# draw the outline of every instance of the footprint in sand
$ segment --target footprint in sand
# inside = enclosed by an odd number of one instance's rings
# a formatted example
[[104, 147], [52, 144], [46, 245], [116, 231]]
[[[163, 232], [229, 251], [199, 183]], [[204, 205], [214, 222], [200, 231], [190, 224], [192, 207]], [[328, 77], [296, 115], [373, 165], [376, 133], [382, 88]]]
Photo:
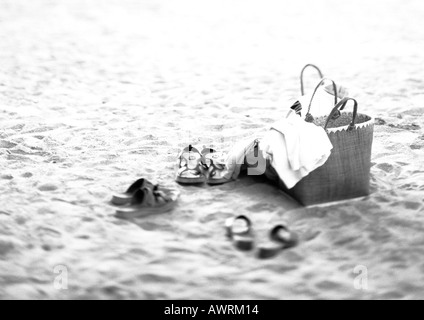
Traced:
[[354, 242], [358, 240], [358, 236], [349, 236], [351, 237], [346, 237], [339, 240], [335, 242], [334, 243], [333, 245], [337, 247], [343, 247]]
[[362, 215], [358, 213], [359, 214], [356, 214], [352, 211], [351, 213], [349, 208], [348, 211], [346, 211], [340, 212], [338, 216], [341, 221], [342, 221], [342, 225], [345, 226], [351, 224], [355, 224], [362, 219]]
[[257, 204], [247, 207], [246, 210], [253, 213], [268, 211], [271, 212], [277, 209], [278, 209], [276, 205], [265, 203], [257, 203]]
[[38, 187], [38, 190], [43, 191], [54, 191], [58, 189], [58, 187], [53, 184], [47, 183], [48, 184], [44, 184]]
[[4, 239], [0, 239], [0, 257], [6, 256], [8, 253], [15, 249], [15, 244], [14, 246], [13, 242]]
[[286, 251], [281, 254], [281, 255], [285, 262], [290, 263], [299, 263], [305, 260], [305, 257], [293, 251]]
[[424, 136], [422, 136], [418, 138], [416, 142], [415, 142], [409, 147], [413, 150], [419, 150], [424, 148]]
[[10, 149], [16, 147], [17, 145], [18, 144], [9, 141], [3, 140], [1, 140], [0, 143], [0, 148]]
[[62, 234], [59, 230], [54, 229], [50, 227], [38, 227], [37, 230], [38, 233], [44, 235], [44, 236], [48, 236], [56, 238], [61, 238]]
[[137, 225], [141, 226], [139, 227], [146, 231], [163, 230], [161, 224], [153, 222], [142, 222]]
[[54, 228], [44, 227], [39, 227], [36, 231], [41, 241], [41, 248], [45, 251], [51, 251], [61, 249], [65, 247], [65, 246], [62, 242], [62, 233], [58, 230], [52, 229]]
[[18, 124], [10, 128], [11, 129], [15, 131], [22, 131], [22, 130], [25, 126], [25, 124]]
[[373, 230], [375, 231], [371, 234], [370, 234], [368, 238], [373, 242], [384, 243], [390, 240], [392, 236], [392, 234], [386, 229], [380, 229], [376, 230]]
[[333, 290], [340, 289], [341, 285], [337, 283], [332, 281], [325, 280], [320, 282], [319, 282], [315, 285], [317, 289], [322, 290]]
[[375, 118], [375, 124], [378, 125], [385, 125], [387, 124], [385, 120], [380, 118]]
[[169, 276], [165, 276], [154, 274], [141, 274], [143, 275], [139, 275], [138, 278], [143, 283], [165, 283], [169, 284], [170, 283], [174, 283], [178, 280]]
[[384, 293], [381, 297], [381, 299], [386, 300], [399, 300], [404, 298], [404, 294], [400, 292], [390, 291], [391, 292]]
[[415, 78], [409, 78], [407, 79], [406, 80], [406, 81], [411, 82], [415, 84], [421, 84], [423, 83], [421, 79]]
[[401, 166], [407, 166], [410, 164], [408, 163], [396, 161], [398, 162], [395, 162]]
[[410, 184], [408, 183], [403, 185], [399, 188], [410, 191], [412, 190], [416, 190], [418, 187], [418, 185], [414, 183], [412, 184]]
[[233, 216], [234, 215], [230, 213], [214, 212], [214, 213], [206, 215], [206, 216], [200, 218], [200, 222], [203, 223], [208, 223], [213, 222], [218, 220], [216, 219], [224, 219], [229, 218]]
[[108, 297], [108, 298], [112, 298], [115, 300], [121, 300], [127, 298], [130, 293], [129, 293], [124, 289], [118, 286], [112, 285], [108, 285], [101, 289]]
[[304, 242], [308, 242], [314, 240], [320, 236], [322, 232], [321, 231], [317, 231], [309, 230], [304, 233], [306, 234], [303, 234], [302, 239]]
[[413, 201], [404, 201], [403, 204], [403, 206], [407, 209], [416, 211], [417, 210], [420, 208], [421, 208], [421, 203]]
[[418, 125], [414, 124], [399, 124], [395, 125], [393, 124], [389, 124], [389, 127], [400, 129], [411, 131], [421, 130], [420, 129], [422, 128]]
[[90, 240], [91, 238], [91, 236], [89, 235], [83, 235], [85, 234], [76, 236], [77, 239], [86, 240]]
[[376, 166], [376, 167], [388, 173], [392, 172], [394, 168], [394, 166], [390, 164], [386, 163], [381, 163]]

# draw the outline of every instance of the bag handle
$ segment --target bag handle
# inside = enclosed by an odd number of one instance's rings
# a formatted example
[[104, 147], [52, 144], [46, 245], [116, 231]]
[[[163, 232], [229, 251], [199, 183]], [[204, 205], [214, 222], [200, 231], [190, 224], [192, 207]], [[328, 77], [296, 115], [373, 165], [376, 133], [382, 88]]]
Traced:
[[[325, 82], [326, 81], [331, 81], [333, 86], [333, 89], [335, 93], [335, 100], [334, 105], [337, 105], [338, 95], [337, 91], [338, 92], [336, 83], [332, 80], [327, 78], [323, 78], [319, 83], [315, 89], [311, 98], [306, 116], [305, 120], [308, 122], [312, 122], [313, 121], [313, 117], [310, 113], [311, 108], [313, 100], [318, 90]], [[343, 108], [340, 110], [343, 110], [344, 106]]]
[[327, 119], [324, 129], [327, 130], [327, 129], [329, 122], [337, 112], [339, 112], [344, 109], [346, 105], [350, 100], [354, 102], [354, 107], [352, 121], [348, 127], [348, 131], [352, 131], [355, 127], [357, 115], [358, 103], [355, 99], [351, 98], [344, 98], [337, 104], [331, 112]]
[[311, 67], [312, 68], [316, 69], [318, 72], [321, 80], [324, 76], [320, 69], [315, 65], [313, 64], [308, 64], [302, 69], [300, 77], [301, 87], [301, 94], [302, 96], [305, 95], [304, 84], [304, 73], [306, 69]]

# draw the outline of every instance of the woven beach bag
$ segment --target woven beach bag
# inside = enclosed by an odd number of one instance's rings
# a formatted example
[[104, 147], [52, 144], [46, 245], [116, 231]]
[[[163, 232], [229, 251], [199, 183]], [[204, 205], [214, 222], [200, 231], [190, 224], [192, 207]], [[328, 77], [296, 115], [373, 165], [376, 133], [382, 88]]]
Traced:
[[[299, 202], [305, 206], [356, 198], [369, 195], [370, 189], [370, 177], [371, 157], [374, 127], [374, 119], [366, 114], [358, 113], [358, 104], [356, 100], [351, 98], [344, 98], [335, 106], [328, 117], [322, 117], [314, 119], [310, 114], [310, 108], [308, 111], [307, 120], [323, 127], [326, 131], [333, 146], [332, 154], [324, 165], [311, 173], [303, 179], [292, 189], [286, 191]], [[344, 109], [349, 101], [353, 101], [353, 112], [339, 112]], [[324, 80], [322, 80], [317, 88], [321, 86]]]

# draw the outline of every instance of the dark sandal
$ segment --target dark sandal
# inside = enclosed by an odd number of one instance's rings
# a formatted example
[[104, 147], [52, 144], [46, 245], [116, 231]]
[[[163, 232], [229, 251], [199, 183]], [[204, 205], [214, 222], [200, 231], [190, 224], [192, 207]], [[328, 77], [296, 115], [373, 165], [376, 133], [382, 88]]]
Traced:
[[130, 203], [135, 193], [140, 189], [144, 187], [146, 187], [153, 188], [154, 186], [151, 182], [143, 178], [136, 181], [128, 188], [126, 192], [119, 194], [117, 194], [113, 195], [111, 202], [115, 205], [124, 205]]
[[178, 191], [157, 186], [151, 188], [144, 187], [136, 192], [133, 197], [130, 204], [116, 210], [116, 216], [125, 219], [129, 219], [148, 216], [154, 214], [166, 213], [174, 208], [179, 195]]
[[181, 152], [178, 158], [178, 162], [176, 178], [176, 182], [183, 184], [201, 184], [206, 182], [206, 177], [204, 173], [208, 168], [204, 165], [203, 161], [203, 157], [201, 153], [195, 148], [190, 145]]
[[219, 159], [222, 159], [222, 154], [218, 153], [212, 148], [204, 148], [201, 153], [204, 159], [204, 163], [208, 169], [207, 184], [214, 185], [222, 184], [232, 181], [223, 176], [226, 168], [225, 164], [219, 163]]
[[291, 248], [298, 244], [298, 236], [294, 233], [289, 230], [285, 225], [277, 225], [271, 230], [270, 235], [271, 242], [260, 246], [258, 256], [262, 259], [270, 258], [275, 256], [283, 250]]
[[253, 235], [252, 224], [249, 218], [241, 214], [240, 216], [227, 219], [225, 226], [227, 232], [227, 236], [232, 239], [236, 247], [241, 250], [246, 251], [252, 250], [254, 245], [254, 239]]

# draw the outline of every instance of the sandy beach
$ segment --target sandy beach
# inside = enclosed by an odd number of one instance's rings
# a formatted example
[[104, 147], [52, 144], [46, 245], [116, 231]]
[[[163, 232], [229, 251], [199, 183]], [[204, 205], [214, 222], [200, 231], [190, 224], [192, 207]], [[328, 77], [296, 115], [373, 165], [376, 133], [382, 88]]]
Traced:
[[[421, 0], [377, 0], [373, 1], [299, 0], [170, 1], [92, 0], [0, 0], [0, 299], [424, 299], [424, 6]], [[349, 88], [352, 96], [358, 100], [360, 111], [376, 118], [372, 164], [371, 195], [360, 200], [304, 209], [262, 178], [245, 177], [222, 186], [182, 187], [173, 182], [177, 152], [190, 143], [200, 147], [212, 144], [219, 150], [228, 150], [238, 140], [259, 134], [284, 115], [300, 93], [299, 72], [306, 63], [318, 64], [327, 76]], [[140, 176], [180, 189], [181, 195], [176, 209], [170, 213], [131, 221], [119, 220], [109, 202], [114, 191], [122, 191]], [[297, 247], [268, 260], [258, 260], [255, 252], [239, 252], [225, 236], [224, 220], [236, 214], [249, 214], [255, 226], [257, 245], [266, 240], [268, 230], [278, 221], [286, 221], [302, 240]], [[365, 267], [368, 274], [368, 288], [355, 288], [356, 267]], [[54, 284], [63, 266], [68, 274], [68, 290], [59, 290]], [[311, 71], [306, 85], [309, 91], [317, 79]]]

